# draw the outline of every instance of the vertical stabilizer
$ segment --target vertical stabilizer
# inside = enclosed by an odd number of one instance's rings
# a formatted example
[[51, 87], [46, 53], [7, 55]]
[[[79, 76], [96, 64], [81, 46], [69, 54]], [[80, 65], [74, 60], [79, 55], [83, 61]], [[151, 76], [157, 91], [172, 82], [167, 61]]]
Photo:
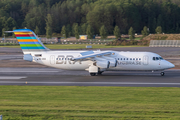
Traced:
[[44, 51], [48, 51], [50, 50], [43, 45], [43, 44], [35, 34], [32, 30], [28, 29], [17, 29], [12, 31], [14, 32], [14, 33], [19, 43], [24, 54], [30, 54], [32, 52], [39, 52]]

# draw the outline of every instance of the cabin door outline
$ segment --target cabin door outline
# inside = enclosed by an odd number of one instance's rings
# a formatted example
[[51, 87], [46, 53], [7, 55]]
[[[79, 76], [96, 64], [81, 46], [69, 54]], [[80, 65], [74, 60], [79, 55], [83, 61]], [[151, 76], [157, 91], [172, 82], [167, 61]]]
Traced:
[[55, 64], [55, 57], [56, 56], [52, 55], [50, 57], [50, 64], [53, 64], [51, 65]]
[[148, 65], [149, 63], [149, 57], [147, 56], [143, 56], [143, 65]]

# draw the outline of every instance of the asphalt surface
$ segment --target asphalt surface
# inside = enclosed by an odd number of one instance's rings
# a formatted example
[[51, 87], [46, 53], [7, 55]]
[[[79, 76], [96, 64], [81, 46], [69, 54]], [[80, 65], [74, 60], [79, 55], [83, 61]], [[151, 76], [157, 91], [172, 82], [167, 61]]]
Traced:
[[107, 71], [102, 74], [103, 75], [95, 76], [90, 76], [88, 72], [84, 71], [69, 71], [51, 68], [0, 68], [0, 85], [22, 85], [43, 86], [124, 86], [145, 87], [180, 87], [180, 70], [166, 70], [165, 72], [165, 76], [160, 76], [160, 71], [154, 72], [155, 73], [149, 72], [143, 72], [121, 71]]
[[[22, 85], [45, 86], [126, 86], [149, 87], [180, 87], [180, 70], [166, 70], [165, 72], [165, 76], [160, 76], [160, 71], [154, 72], [155, 73], [149, 72], [143, 72], [121, 71], [107, 71], [102, 74], [103, 75], [95, 76], [90, 76], [88, 72], [86, 71], [69, 71], [51, 68], [30, 68], [25, 66], [22, 68], [0, 68], [0, 85]], [[159, 48], [139, 47], [135, 47], [131, 48], [120, 48], [102, 49], [100, 50], [104, 50], [127, 51], [147, 51], [156, 53], [162, 56], [179, 56], [180, 54], [180, 48]], [[12, 60], [10, 59], [22, 60], [23, 57], [21, 49], [17, 48], [0, 48], [0, 63], [2, 59], [3, 60]]]

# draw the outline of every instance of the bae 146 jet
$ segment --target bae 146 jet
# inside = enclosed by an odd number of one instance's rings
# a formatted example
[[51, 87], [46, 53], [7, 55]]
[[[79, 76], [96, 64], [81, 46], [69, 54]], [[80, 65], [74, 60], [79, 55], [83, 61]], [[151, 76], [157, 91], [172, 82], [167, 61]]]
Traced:
[[31, 29], [17, 29], [12, 31], [6, 31], [9, 32], [14, 32], [15, 35], [19, 43], [24, 54], [23, 60], [34, 62], [48, 66], [61, 69], [70, 70], [85, 70], [89, 72], [91, 76], [95, 76], [96, 75], [101, 74], [105, 71], [160, 71], [160, 76], [164, 76], [165, 73], [163, 71], [167, 69], [173, 68], [174, 66], [173, 64], [165, 60], [159, 55], [155, 53], [149, 52], [129, 52], [109, 51], [111, 50], [105, 51], [99, 51], [101, 50], [93, 51], [75, 51], [77, 50], [69, 51], [54, 51], [50, 50], [46, 47], [43, 44]]

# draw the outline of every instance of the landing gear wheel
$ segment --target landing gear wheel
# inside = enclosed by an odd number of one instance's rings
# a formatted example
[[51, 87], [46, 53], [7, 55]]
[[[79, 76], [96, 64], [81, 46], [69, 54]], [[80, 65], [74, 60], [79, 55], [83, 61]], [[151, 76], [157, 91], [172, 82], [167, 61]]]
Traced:
[[166, 74], [163, 72], [160, 73], [162, 77], [163, 76]]
[[95, 76], [97, 74], [95, 73], [90, 73], [91, 76]]

